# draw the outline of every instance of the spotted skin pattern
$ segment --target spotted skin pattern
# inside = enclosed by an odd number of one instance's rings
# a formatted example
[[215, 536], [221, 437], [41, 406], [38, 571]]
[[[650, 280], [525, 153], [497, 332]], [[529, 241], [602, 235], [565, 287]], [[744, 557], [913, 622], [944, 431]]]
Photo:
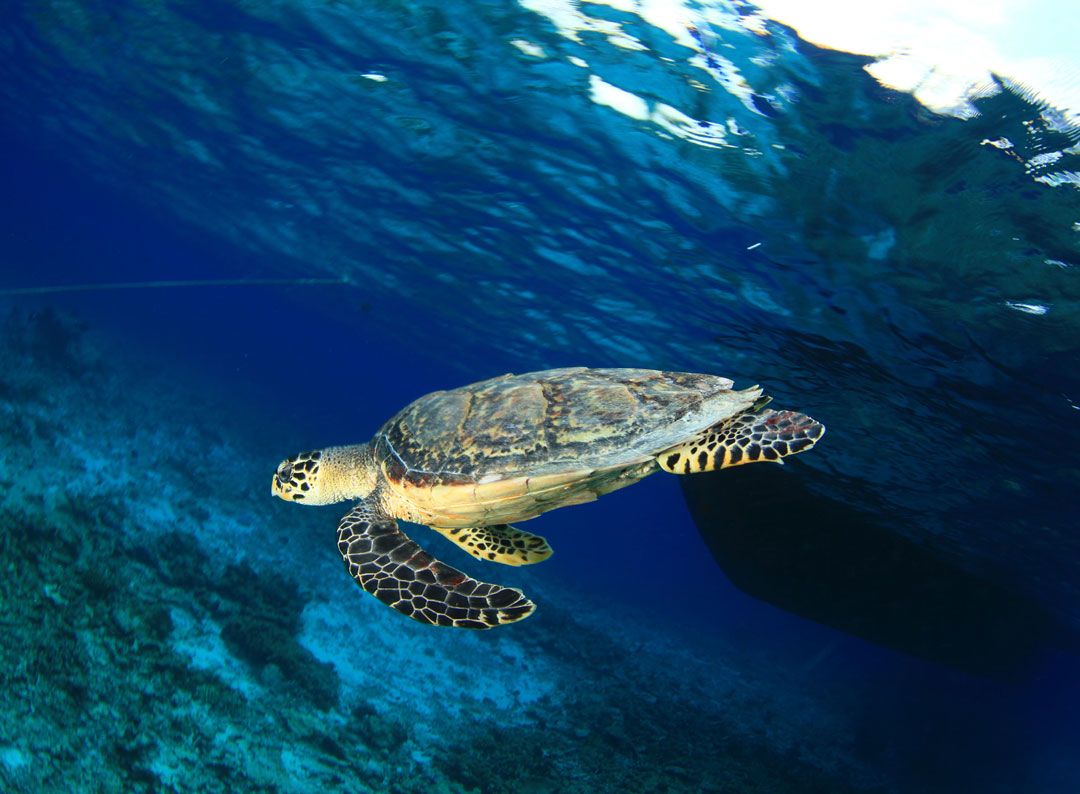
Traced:
[[713, 426], [693, 440], [667, 450], [657, 457], [657, 461], [663, 470], [676, 474], [690, 474], [762, 461], [782, 463], [783, 457], [805, 451], [813, 447], [825, 432], [824, 426], [806, 415], [791, 411], [775, 411], [770, 409], [754, 413], [744, 413]]
[[523, 619], [534, 611], [535, 605], [516, 589], [481, 582], [433, 558], [399, 529], [396, 521], [380, 512], [376, 506], [361, 502], [342, 518], [338, 528], [338, 546], [349, 572], [364, 590], [398, 611], [422, 623], [462, 628], [485, 629]]
[[544, 538], [506, 524], [462, 528], [434, 528], [450, 540], [477, 558], [513, 566], [517, 566], [538, 563], [550, 557], [553, 550]]
[[280, 464], [275, 475], [274, 486], [274, 493], [290, 501], [300, 501], [304, 500], [313, 480], [318, 476], [319, 462], [321, 455], [321, 451], [306, 451], [293, 456], [287, 459]]

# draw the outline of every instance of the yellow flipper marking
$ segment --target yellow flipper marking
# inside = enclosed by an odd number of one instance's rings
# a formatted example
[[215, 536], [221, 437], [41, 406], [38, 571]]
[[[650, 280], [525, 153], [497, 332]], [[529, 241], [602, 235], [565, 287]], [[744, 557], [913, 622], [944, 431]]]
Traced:
[[666, 450], [657, 457], [657, 462], [663, 470], [677, 474], [690, 474], [762, 461], [784, 463], [781, 458], [811, 449], [825, 432], [824, 426], [804, 414], [788, 411], [774, 411], [770, 409], [754, 413], [744, 413], [713, 426], [692, 440]]
[[549, 558], [554, 551], [543, 537], [521, 530], [506, 524], [460, 528], [432, 528], [477, 558], [513, 566], [519, 566], [537, 563]]

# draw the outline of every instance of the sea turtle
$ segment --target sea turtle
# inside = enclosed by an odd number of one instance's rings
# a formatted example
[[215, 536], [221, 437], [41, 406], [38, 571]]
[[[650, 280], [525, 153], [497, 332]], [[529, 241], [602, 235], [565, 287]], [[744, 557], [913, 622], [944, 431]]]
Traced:
[[370, 442], [300, 453], [281, 462], [272, 479], [272, 493], [286, 500], [318, 505], [361, 499], [339, 522], [338, 548], [350, 573], [363, 589], [405, 615], [427, 624], [483, 629], [528, 617], [536, 607], [520, 590], [479, 581], [431, 557], [399, 529], [396, 518], [429, 526], [478, 558], [516, 566], [544, 561], [553, 551], [544, 539], [509, 525], [560, 507], [582, 503], [631, 484], [660, 469], [681, 475], [761, 461], [781, 462], [783, 457], [810, 449], [824, 433], [824, 426], [802, 413], [770, 410], [759, 386], [733, 391], [733, 381], [714, 375], [634, 369], [591, 369], [578, 367], [503, 376], [419, 398], [384, 424]]

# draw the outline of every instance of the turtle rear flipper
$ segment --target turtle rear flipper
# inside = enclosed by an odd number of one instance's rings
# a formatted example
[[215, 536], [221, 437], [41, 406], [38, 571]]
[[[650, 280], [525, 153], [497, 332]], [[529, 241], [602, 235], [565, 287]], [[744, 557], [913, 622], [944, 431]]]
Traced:
[[432, 528], [477, 558], [514, 566], [519, 566], [541, 562], [551, 556], [553, 550], [543, 537], [521, 530], [506, 523], [488, 526], [446, 529], [437, 527]]
[[756, 413], [743, 413], [712, 426], [692, 440], [666, 450], [657, 457], [657, 462], [664, 471], [677, 474], [690, 474], [735, 466], [760, 461], [783, 462], [781, 458], [811, 449], [826, 431], [824, 426], [805, 414], [767, 409]]
[[477, 629], [484, 629], [526, 618], [536, 607], [520, 590], [481, 582], [435, 559], [402, 532], [395, 521], [368, 504], [360, 503], [342, 518], [338, 528], [338, 547], [350, 573], [365, 590], [393, 608], [423, 623]]

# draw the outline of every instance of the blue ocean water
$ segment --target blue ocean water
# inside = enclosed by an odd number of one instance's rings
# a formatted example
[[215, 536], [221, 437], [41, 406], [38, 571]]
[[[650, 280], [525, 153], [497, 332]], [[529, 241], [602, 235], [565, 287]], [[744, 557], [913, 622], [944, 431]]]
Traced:
[[[1076, 490], [1080, 482], [1080, 268], [1077, 130], [1069, 115], [1004, 77], [959, 119], [881, 85], [864, 69], [870, 59], [814, 46], [743, 4], [682, 5], [667, 27], [636, 4], [430, 3], [86, 3], [12, 4], [0, 13], [4, 262], [0, 432], [4, 575], [0, 779], [9, 791], [1074, 791], [1080, 788], [1080, 589]], [[644, 367], [725, 374], [741, 386], [762, 382], [779, 406], [808, 412], [830, 428], [820, 446], [783, 467], [749, 467], [684, 480], [664, 475], [529, 524], [556, 548], [551, 560], [524, 570], [485, 565], [419, 527], [413, 539], [469, 574], [524, 589], [539, 605], [529, 620], [481, 634], [416, 626], [361, 592], [341, 568], [333, 532], [342, 509], [296, 507], [270, 499], [269, 479], [278, 460], [300, 449], [364, 441], [393, 412], [423, 394], [501, 374], [570, 365]]]

